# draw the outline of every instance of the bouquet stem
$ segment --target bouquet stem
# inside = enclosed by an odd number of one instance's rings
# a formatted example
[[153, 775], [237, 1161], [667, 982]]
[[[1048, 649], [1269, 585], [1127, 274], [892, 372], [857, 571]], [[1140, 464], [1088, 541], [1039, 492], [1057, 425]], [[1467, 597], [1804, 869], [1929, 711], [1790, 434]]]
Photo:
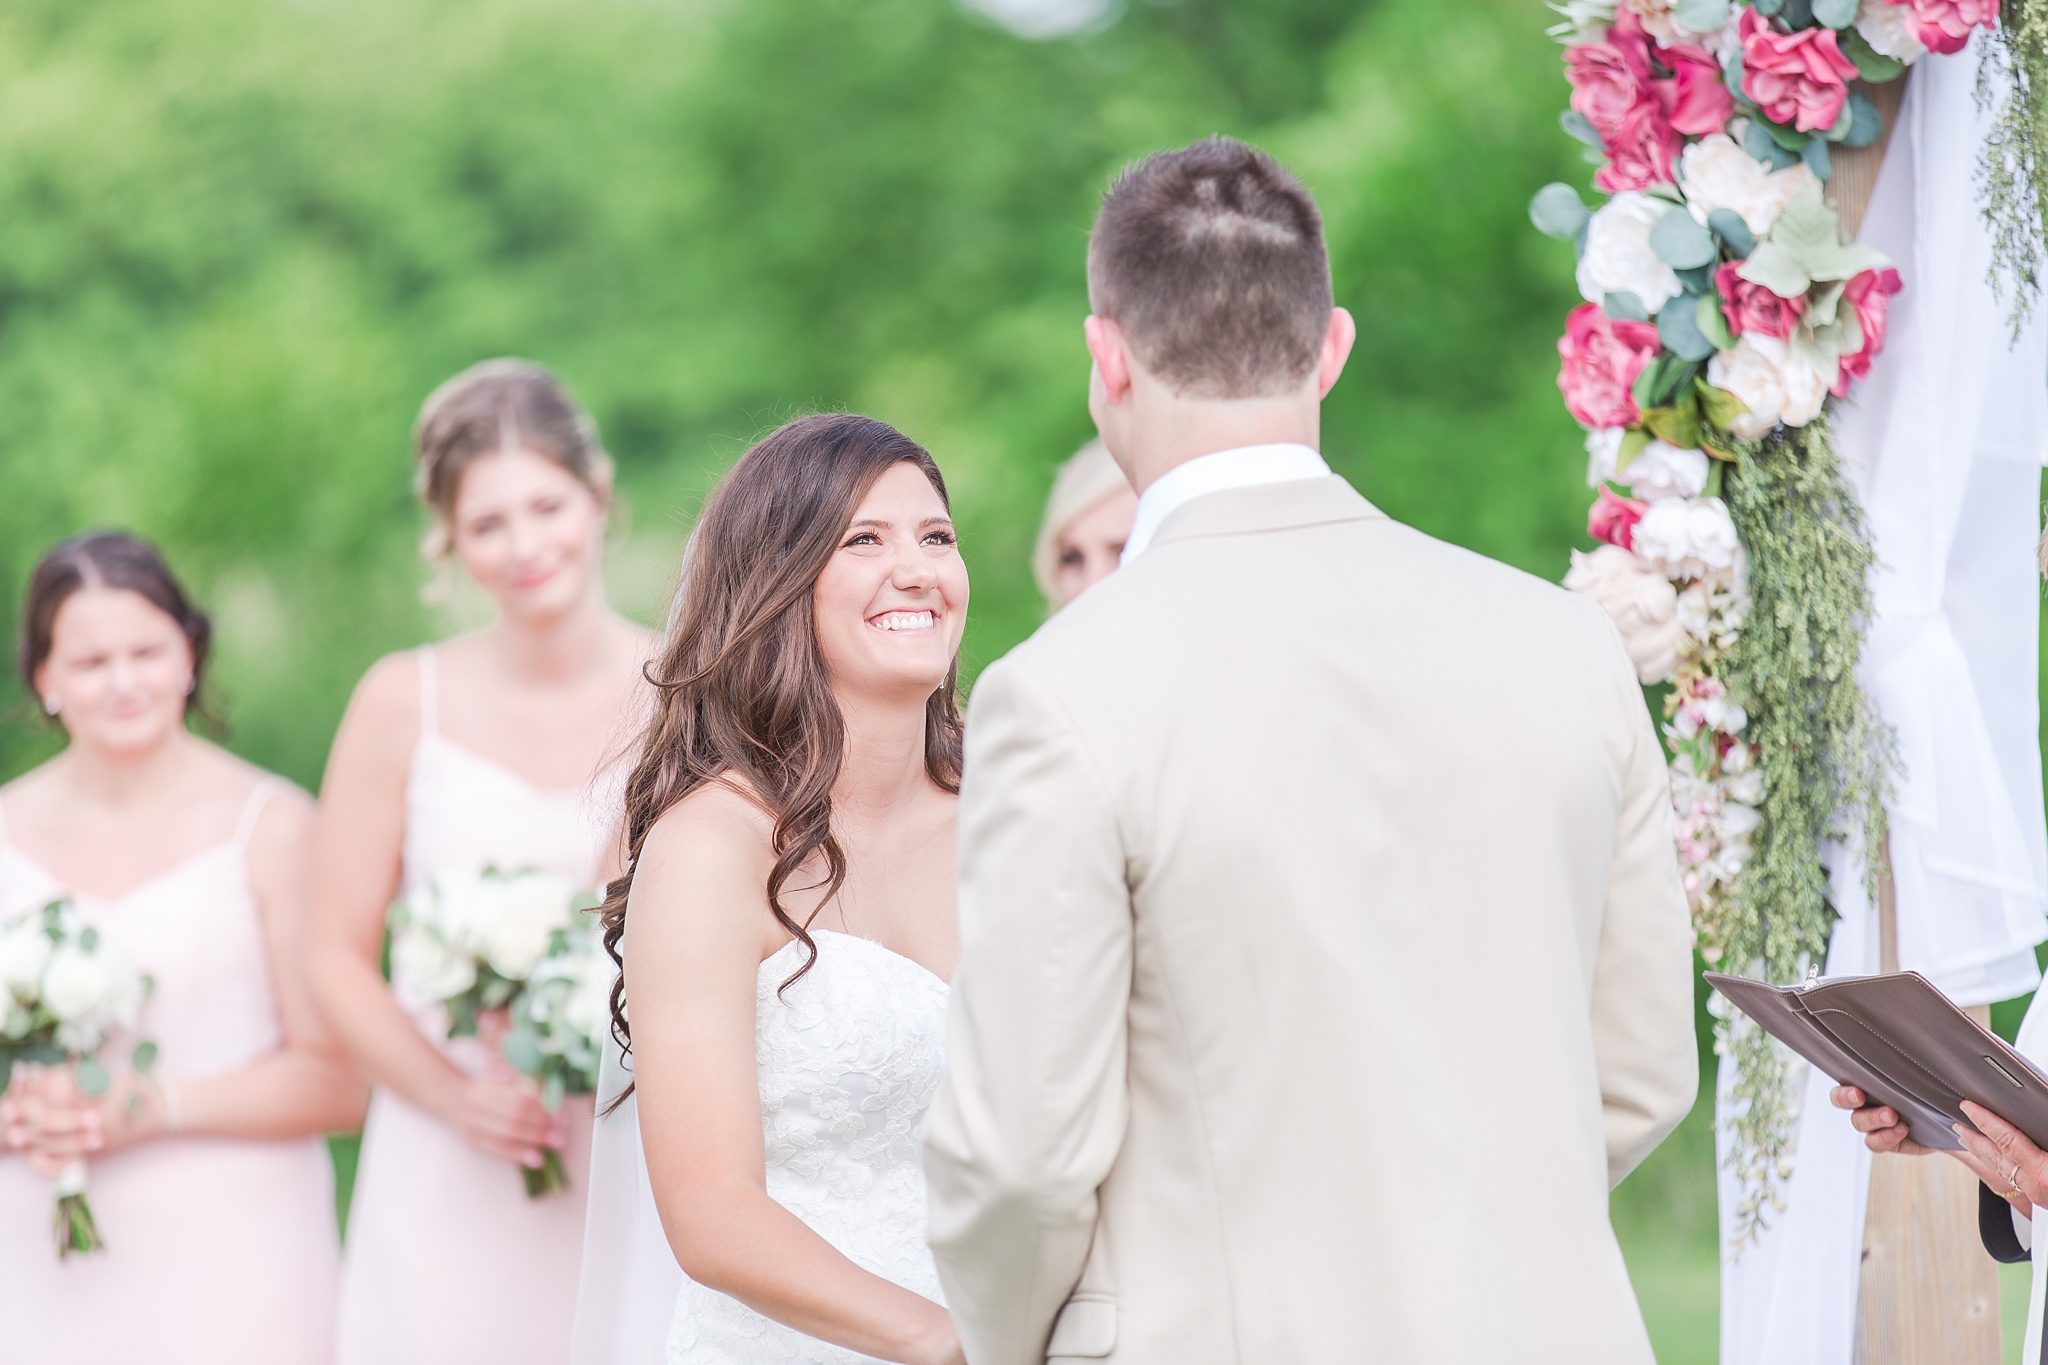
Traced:
[[522, 1167], [521, 1172], [528, 1197], [536, 1199], [570, 1189], [570, 1184], [558, 1152], [551, 1148], [542, 1148], [542, 1164], [537, 1168]]
[[74, 1253], [89, 1254], [103, 1250], [104, 1244], [85, 1191], [86, 1168], [84, 1162], [74, 1162], [61, 1173], [56, 1181], [55, 1239], [60, 1260]]

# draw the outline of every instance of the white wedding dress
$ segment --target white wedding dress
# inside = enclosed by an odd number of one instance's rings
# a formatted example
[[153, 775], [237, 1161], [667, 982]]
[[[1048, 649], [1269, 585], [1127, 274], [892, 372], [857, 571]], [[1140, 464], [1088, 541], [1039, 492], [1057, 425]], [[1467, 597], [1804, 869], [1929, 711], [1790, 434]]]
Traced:
[[[922, 1125], [944, 1072], [947, 985], [924, 967], [869, 940], [832, 931], [812, 930], [819, 956], [811, 970], [783, 991], [782, 984], [805, 960], [803, 945], [793, 942], [760, 964], [757, 985], [757, 1058], [769, 1194], [856, 1264], [936, 1302], [943, 1299], [925, 1236], [927, 1197], [921, 1158]], [[798, 1333], [724, 1295], [684, 1279], [676, 1299], [665, 1352], [667, 1365], [760, 1365], [763, 1361], [848, 1365], [873, 1359]]]

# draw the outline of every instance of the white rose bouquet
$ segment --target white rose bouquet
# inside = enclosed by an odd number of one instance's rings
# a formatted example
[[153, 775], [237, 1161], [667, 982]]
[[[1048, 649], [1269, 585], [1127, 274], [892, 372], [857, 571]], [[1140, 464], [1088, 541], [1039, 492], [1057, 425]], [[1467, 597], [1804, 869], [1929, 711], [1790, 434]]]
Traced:
[[[553, 1113], [568, 1095], [594, 1092], [610, 982], [609, 961], [600, 950], [595, 925], [584, 912], [602, 900], [559, 877], [533, 870], [505, 871], [489, 866], [479, 872], [444, 873], [433, 880], [424, 896], [392, 907], [390, 975], [400, 1000], [415, 1009], [441, 1005], [448, 1017], [448, 1037], [479, 1036], [492, 1043], [509, 1065], [538, 1084], [541, 1103]], [[547, 1149], [540, 1169], [522, 1171], [530, 1198], [569, 1188], [558, 1152]]]
[[[12, 1083], [16, 1062], [36, 1066], [71, 1066], [78, 1089], [91, 1096], [105, 1095], [112, 1079], [98, 1052], [118, 1033], [133, 1029], [153, 984], [126, 955], [83, 922], [69, 901], [59, 899], [0, 928], [0, 1060], [0, 1094]], [[79, 1160], [68, 1163], [55, 1177], [57, 1250], [59, 1257], [101, 1250], [104, 1245], [88, 1200], [86, 1162]], [[156, 1046], [147, 1040], [136, 1043], [130, 1062], [135, 1071], [147, 1074], [156, 1058]]]

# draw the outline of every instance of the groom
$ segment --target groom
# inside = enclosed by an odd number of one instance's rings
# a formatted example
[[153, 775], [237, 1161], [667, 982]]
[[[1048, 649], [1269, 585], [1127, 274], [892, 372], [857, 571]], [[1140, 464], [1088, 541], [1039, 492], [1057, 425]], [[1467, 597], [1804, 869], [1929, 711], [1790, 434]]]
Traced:
[[1089, 245], [1091, 413], [1142, 499], [1121, 568], [982, 675], [972, 698], [960, 816], [963, 955], [950, 1008], [951, 1074], [929, 1117], [930, 1239], [970, 1365], [1104, 1360], [1139, 1365], [1636, 1363], [1652, 1356], [1607, 1214], [1608, 1192], [1688, 1111], [1696, 1089], [1688, 924], [1672, 846], [1666, 764], [1618, 636], [1594, 603], [1388, 520], [1319, 457], [1319, 403], [1341, 374], [1356, 327], [1333, 302], [1319, 215], [1304, 187], [1263, 153], [1221, 137], [1135, 165], [1109, 189]]

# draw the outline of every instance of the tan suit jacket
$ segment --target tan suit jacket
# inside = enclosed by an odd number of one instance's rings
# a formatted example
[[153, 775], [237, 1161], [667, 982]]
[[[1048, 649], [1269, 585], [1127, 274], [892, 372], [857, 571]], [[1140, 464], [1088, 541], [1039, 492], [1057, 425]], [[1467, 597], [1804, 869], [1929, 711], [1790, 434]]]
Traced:
[[983, 673], [972, 698], [960, 815], [964, 956], [950, 1004], [950, 1075], [929, 1116], [930, 1241], [972, 1365], [1103, 1359], [1126, 1365], [1649, 1363], [1652, 1355], [1608, 1217], [1608, 1190], [1676, 1125], [1696, 1096], [1688, 918], [1673, 854], [1666, 765], [1618, 636], [1597, 604], [1393, 522], [1333, 477], [1211, 494], [1177, 510], [1152, 546]]

